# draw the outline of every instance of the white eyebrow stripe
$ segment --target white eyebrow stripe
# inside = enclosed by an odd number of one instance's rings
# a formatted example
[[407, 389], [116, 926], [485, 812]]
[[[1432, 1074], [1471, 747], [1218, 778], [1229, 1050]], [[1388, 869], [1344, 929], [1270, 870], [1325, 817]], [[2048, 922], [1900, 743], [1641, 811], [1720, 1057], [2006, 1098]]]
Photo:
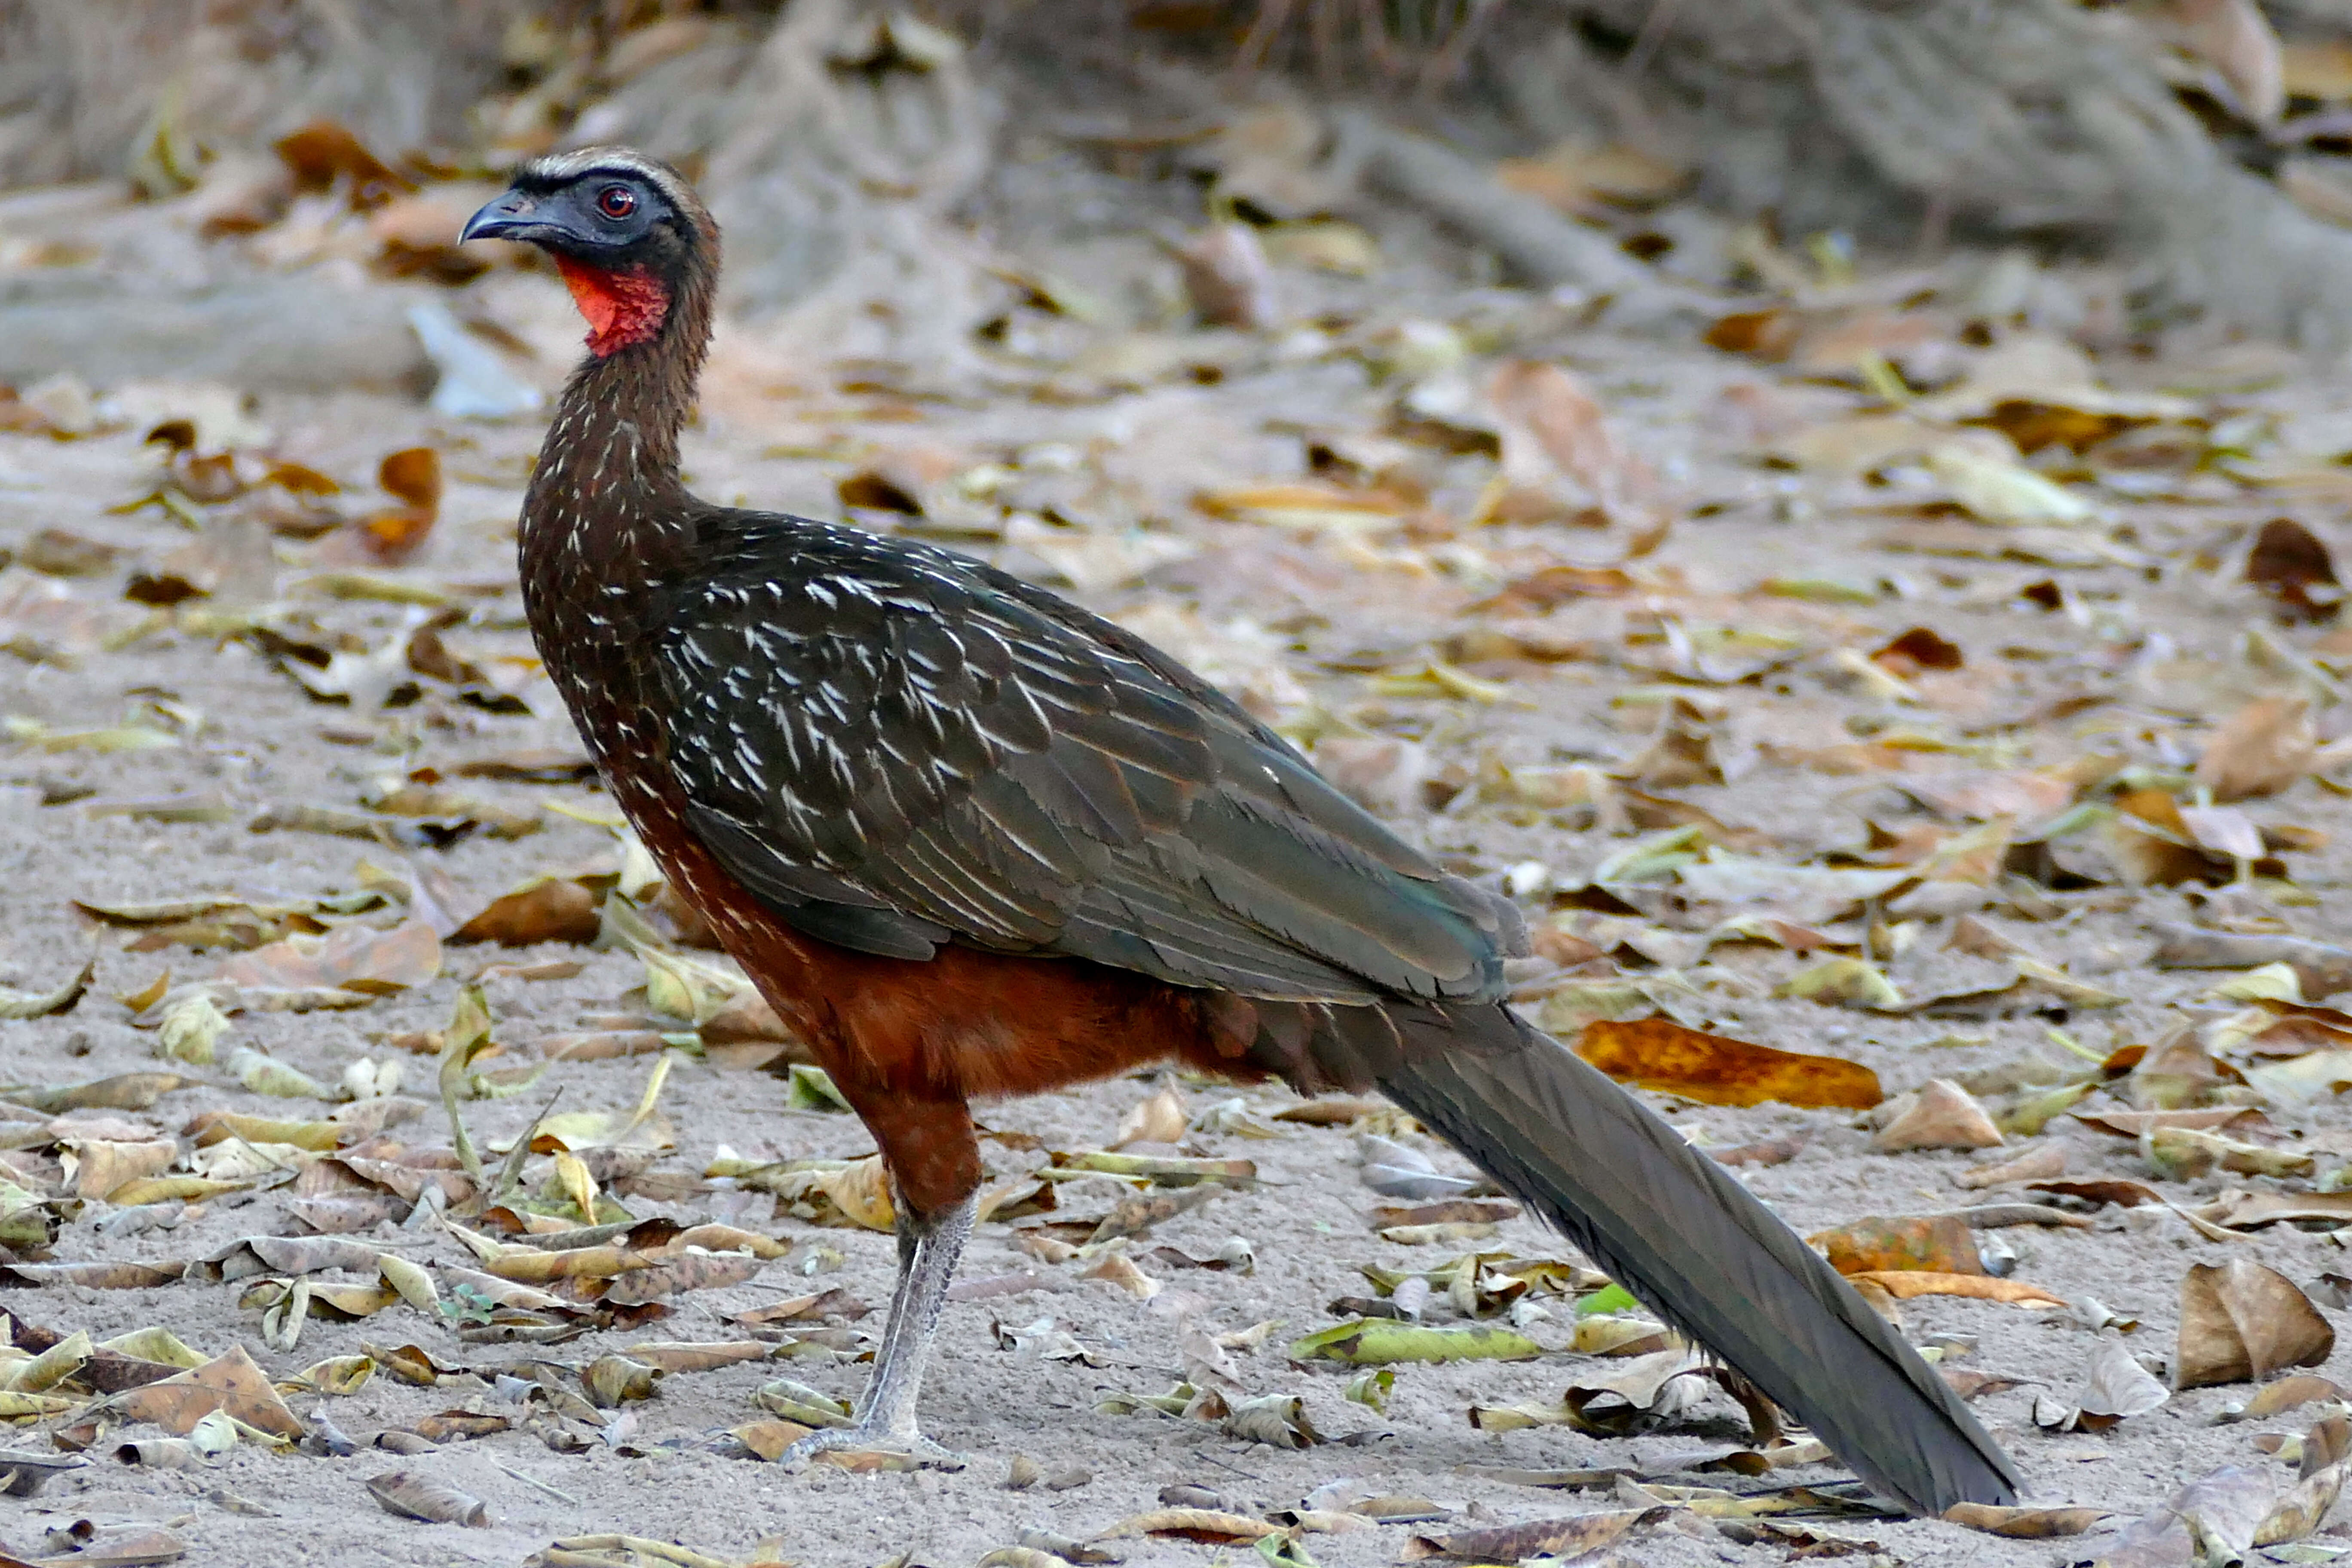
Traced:
[[534, 159], [517, 171], [517, 179], [562, 183], [600, 173], [645, 180], [682, 210], [695, 210], [698, 205], [677, 173], [661, 163], [624, 148], [594, 146]]

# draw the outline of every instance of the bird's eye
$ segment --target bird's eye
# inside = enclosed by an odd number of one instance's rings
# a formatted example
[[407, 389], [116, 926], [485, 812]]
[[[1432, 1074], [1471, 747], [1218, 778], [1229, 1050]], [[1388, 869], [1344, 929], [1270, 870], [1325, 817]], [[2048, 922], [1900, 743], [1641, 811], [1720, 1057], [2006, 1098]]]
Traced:
[[607, 186], [600, 192], [596, 199], [597, 209], [605, 217], [615, 220], [625, 219], [634, 213], [637, 205], [637, 199], [634, 192], [625, 185], [615, 184]]

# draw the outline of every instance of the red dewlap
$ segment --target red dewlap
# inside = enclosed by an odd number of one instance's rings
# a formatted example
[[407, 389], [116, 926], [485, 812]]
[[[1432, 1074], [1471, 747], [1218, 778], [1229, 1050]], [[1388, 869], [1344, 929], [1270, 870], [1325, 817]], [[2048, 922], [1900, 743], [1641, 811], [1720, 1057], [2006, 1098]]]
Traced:
[[650, 341], [661, 328], [670, 304], [667, 288], [649, 273], [640, 269], [608, 270], [559, 257], [556, 265], [591, 331], [586, 342], [591, 353], [601, 358], [623, 348]]

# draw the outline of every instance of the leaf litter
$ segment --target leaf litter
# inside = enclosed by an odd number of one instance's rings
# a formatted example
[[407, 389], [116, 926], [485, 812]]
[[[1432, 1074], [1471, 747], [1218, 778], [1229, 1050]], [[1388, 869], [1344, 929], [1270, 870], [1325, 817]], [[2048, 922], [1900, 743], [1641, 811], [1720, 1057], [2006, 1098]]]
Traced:
[[[830, 389], [768, 403], [753, 435], [714, 416], [713, 451], [754, 450], [777, 418], [813, 426], [790, 483], [1066, 582], [1202, 668], [1346, 774], [1410, 834], [1519, 898], [1539, 938], [1515, 994], [1818, 1235], [1934, 1218], [1972, 1151], [2030, 1136], [2066, 1160], [1999, 1177], [2090, 1226], [2042, 1228], [2009, 1259], [1965, 1219], [1842, 1256], [1916, 1335], [1959, 1323], [2050, 1387], [2075, 1389], [2096, 1340], [1986, 1310], [2108, 1298], [2200, 1347], [2178, 1366], [2273, 1376], [2318, 1342], [2291, 1300], [2245, 1282], [2252, 1247], [2289, 1284], [2315, 1278], [2344, 1224], [2341, 1023], [2315, 1013], [2352, 974], [2335, 943], [2343, 668], [2331, 525], [2302, 500], [2336, 462], [2273, 417], [2297, 393], [2182, 394], [2015, 320], [1979, 323], [1948, 277], [1897, 310], [1841, 302], [1768, 243], [1767, 295], [1717, 315], [1710, 351], [1574, 328], [1530, 295], [1503, 310], [1441, 291], [1395, 310], [1340, 295], [1296, 351], [1370, 379], [1372, 401], [1307, 408], [1265, 378], [1297, 294], [1375, 268], [1405, 298], [1411, 244], [1321, 220], [1289, 136], [1219, 134], [1215, 181], [1284, 221], [1219, 210], [1197, 233], [1188, 310], [1235, 325], [1126, 331], [1058, 268], [1025, 262], [1007, 334], [1066, 330], [1084, 349], [1001, 370], [1027, 432], [1002, 441], [950, 402], [898, 403], [887, 452]], [[0, 777], [46, 830], [23, 879], [40, 911], [0, 954], [16, 1054], [0, 1198], [7, 1283], [72, 1343], [90, 1291], [180, 1328], [210, 1365], [238, 1342], [304, 1414], [350, 1381], [357, 1333], [394, 1340], [372, 1388], [506, 1376], [540, 1391], [525, 1425], [475, 1440], [533, 1453], [614, 1430], [583, 1375], [613, 1354], [667, 1373], [613, 1444], [681, 1444], [749, 1418], [757, 1345], [838, 1393], [866, 1334], [827, 1276], [877, 1298], [887, 1280], [887, 1186], [822, 1079], [730, 1079], [726, 1055], [793, 1048], [610, 830], [522, 637], [492, 516], [510, 513], [530, 432], [376, 405], [361, 427], [278, 441], [228, 388], [182, 390], [142, 426], [119, 389], [26, 392], [7, 462], [53, 477], [61, 502], [8, 546], [0, 639], [59, 694], [10, 687]], [[1218, 1324], [1293, 1320], [1278, 1344], [1532, 1342], [1541, 1360], [1381, 1360], [1332, 1383], [1230, 1352], [1243, 1386], [1217, 1396], [1270, 1436], [1382, 1413], [1408, 1434], [1560, 1393], [1579, 1266], [1392, 1111], [1235, 1090], [1171, 1079], [1055, 1097], [1029, 1150], [991, 1141], [992, 1244], [1028, 1261], [980, 1278], [1050, 1293], [1052, 1331], [1098, 1359], [1182, 1281]], [[442, 289], [535, 282], [431, 240], [423, 213], [456, 183], [326, 125], [280, 149], [289, 205], [244, 208], [265, 265], [348, 253]], [[1214, 473], [1121, 453], [1069, 390], [1148, 406], [1176, 393], [1220, 419]], [[1671, 201], [1680, 172], [1557, 148], [1512, 175], [1570, 206]], [[16, 1394], [36, 1431], [194, 1369], [95, 1345], [77, 1373]], [[1695, 407], [1824, 395], [1747, 456], [1666, 434]], [[1029, 1356], [998, 1405], [1025, 1414], [1043, 1385], [1084, 1406], [1097, 1366]], [[2116, 1454], [2225, 1454], [2141, 1411], [2097, 1437]], [[1576, 1319], [1577, 1342], [1630, 1351], [1663, 1331], [1626, 1300]], [[637, 1339], [659, 1311], [709, 1300], [746, 1340]], [[2231, 1482], [2174, 1510], [2235, 1541]], [[2062, 1489], [2159, 1502], [2086, 1462]], [[2032, 1418], [2023, 1385], [1983, 1395], [2005, 1435]], [[1381, 1309], [1319, 1327], [1314, 1305], [1363, 1289]], [[1251, 1456], [1304, 1467], [1340, 1449], [1257, 1443]], [[558, 1542], [624, 1561], [649, 1533]], [[105, 494], [57, 464], [105, 458]], [[1291, 1531], [1251, 1507], [1239, 1541]]]

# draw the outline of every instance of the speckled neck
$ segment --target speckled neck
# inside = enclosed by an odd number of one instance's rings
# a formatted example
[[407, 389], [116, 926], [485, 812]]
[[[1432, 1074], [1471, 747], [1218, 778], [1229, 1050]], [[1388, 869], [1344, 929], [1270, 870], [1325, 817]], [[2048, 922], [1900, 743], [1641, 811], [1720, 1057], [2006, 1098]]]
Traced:
[[692, 542], [700, 505], [688, 491], [679, 474], [678, 436], [690, 412], [711, 332], [716, 258], [690, 261], [658, 331], [647, 340], [586, 357], [563, 389], [526, 495], [520, 526], [520, 556], [527, 599], [559, 598], [598, 588], [642, 584], [675, 569]]

